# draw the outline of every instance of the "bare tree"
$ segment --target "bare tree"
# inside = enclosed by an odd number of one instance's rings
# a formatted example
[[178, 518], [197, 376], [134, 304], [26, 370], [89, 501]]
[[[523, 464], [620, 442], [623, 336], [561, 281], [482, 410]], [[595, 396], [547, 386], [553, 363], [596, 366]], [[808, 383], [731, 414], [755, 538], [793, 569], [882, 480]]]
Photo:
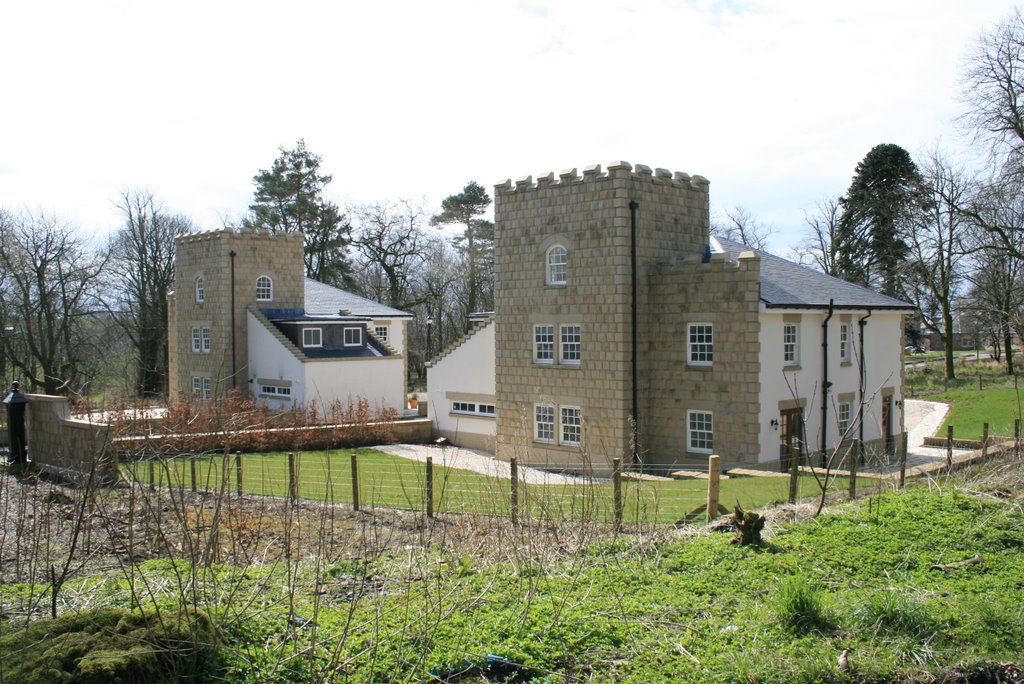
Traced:
[[416, 280], [423, 262], [425, 237], [423, 229], [425, 214], [421, 208], [406, 200], [397, 203], [383, 202], [357, 206], [349, 210], [356, 223], [356, 234], [353, 244], [357, 248], [355, 282], [363, 295], [399, 309], [409, 309], [425, 301], [422, 285]]
[[1024, 16], [1020, 9], [1015, 9], [1010, 15], [986, 32], [979, 35], [966, 57], [961, 83], [962, 89], [961, 99], [968, 105], [969, 111], [960, 117], [959, 123], [975, 140], [987, 143], [995, 160], [1005, 163], [1015, 175], [1019, 175], [1024, 147]]
[[[981, 330], [986, 331], [991, 340], [996, 358], [1003, 357], [1008, 374], [1013, 374], [1013, 332], [1019, 326], [1024, 302], [1024, 262], [999, 247], [982, 247], [978, 252], [978, 258], [975, 270], [970, 275], [971, 289], [969, 293], [969, 302], [973, 310], [975, 322]], [[1024, 242], [1019, 247], [1024, 248]]]
[[714, 235], [737, 242], [759, 250], [767, 250], [768, 241], [775, 231], [774, 227], [761, 223], [745, 208], [741, 206], [737, 206], [724, 211], [724, 217], [712, 223], [711, 231]]
[[41, 212], [14, 214], [0, 211], [0, 270], [7, 274], [7, 288], [0, 292], [10, 317], [0, 343], [12, 364], [27, 380], [33, 389], [40, 389], [49, 394], [80, 390], [88, 378], [87, 364], [91, 349], [91, 336], [102, 337], [101, 322], [94, 316], [99, 308], [96, 297], [99, 276], [107, 257], [95, 255], [75, 228], [58, 217]]
[[166, 387], [168, 359], [167, 354], [167, 294], [173, 288], [174, 270], [175, 236], [192, 231], [194, 226], [189, 218], [166, 211], [152, 193], [143, 189], [125, 189], [120, 196], [117, 204], [124, 218], [123, 226], [112, 236], [108, 246], [110, 256], [109, 281], [113, 300], [110, 307], [117, 323], [121, 326], [132, 343], [135, 359], [135, 392], [141, 396], [158, 396]]
[[814, 213], [805, 216], [805, 221], [810, 231], [803, 245], [798, 253], [801, 262], [808, 260], [817, 268], [828, 275], [837, 275], [838, 271], [837, 260], [837, 242], [840, 220], [843, 209], [837, 198], [828, 198], [818, 202]]
[[954, 301], [965, 274], [968, 247], [964, 239], [972, 226], [961, 210], [972, 189], [970, 181], [962, 169], [955, 168], [936, 150], [929, 154], [922, 170], [925, 190], [930, 196], [925, 209], [915, 216], [915, 225], [909, 236], [910, 253], [908, 267], [901, 281], [902, 295], [917, 306], [925, 328], [942, 336], [945, 350], [945, 374], [947, 379], [955, 378], [954, 359]]

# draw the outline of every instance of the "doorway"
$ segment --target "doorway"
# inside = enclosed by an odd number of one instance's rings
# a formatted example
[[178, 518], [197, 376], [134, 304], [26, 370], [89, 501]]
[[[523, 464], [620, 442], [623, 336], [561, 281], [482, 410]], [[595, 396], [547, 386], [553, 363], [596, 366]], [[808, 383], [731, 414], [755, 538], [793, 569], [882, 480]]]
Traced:
[[789, 472], [795, 458], [797, 465], [802, 464], [803, 458], [802, 439], [803, 431], [802, 408], [780, 410], [780, 471]]

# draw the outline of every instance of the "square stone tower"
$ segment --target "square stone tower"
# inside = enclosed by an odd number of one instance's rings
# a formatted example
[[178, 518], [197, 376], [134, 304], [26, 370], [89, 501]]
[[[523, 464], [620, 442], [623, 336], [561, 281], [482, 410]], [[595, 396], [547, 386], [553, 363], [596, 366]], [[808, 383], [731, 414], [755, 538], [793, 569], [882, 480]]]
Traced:
[[535, 466], [607, 473], [614, 457], [628, 464], [632, 450], [633, 416], [641, 412], [639, 431], [644, 432], [642, 384], [647, 373], [643, 351], [650, 343], [652, 309], [660, 305], [648, 296], [649, 277], [660, 265], [702, 256], [707, 247], [709, 222], [708, 181], [701, 177], [615, 162], [603, 174], [600, 166], [587, 167], [581, 177], [574, 169], [555, 175], [507, 181], [495, 187], [496, 455], [504, 460], [514, 457]]
[[232, 389], [246, 390], [248, 337], [246, 312], [249, 307], [281, 309], [302, 309], [304, 305], [304, 236], [300, 233], [233, 232], [229, 229], [181, 235], [176, 239], [175, 288], [169, 299], [169, 364], [170, 394], [207, 398], [223, 395]]

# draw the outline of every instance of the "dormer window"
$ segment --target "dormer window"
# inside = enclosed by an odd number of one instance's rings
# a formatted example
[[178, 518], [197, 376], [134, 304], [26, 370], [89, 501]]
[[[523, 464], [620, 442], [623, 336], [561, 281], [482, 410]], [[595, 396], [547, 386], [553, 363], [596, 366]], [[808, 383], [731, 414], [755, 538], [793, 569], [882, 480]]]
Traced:
[[345, 347], [362, 346], [362, 328], [356, 327], [345, 327], [343, 333], [343, 342]]
[[322, 347], [322, 328], [304, 328], [302, 331], [302, 337], [303, 347], [315, 347], [317, 348]]
[[567, 251], [565, 247], [561, 245], [555, 245], [548, 250], [546, 256], [547, 265], [546, 272], [546, 285], [564, 285], [567, 281]]
[[256, 301], [273, 301], [273, 281], [269, 276], [261, 275], [256, 279]]
[[195, 279], [195, 303], [204, 303], [205, 299], [205, 292], [204, 279], [201, 275]]

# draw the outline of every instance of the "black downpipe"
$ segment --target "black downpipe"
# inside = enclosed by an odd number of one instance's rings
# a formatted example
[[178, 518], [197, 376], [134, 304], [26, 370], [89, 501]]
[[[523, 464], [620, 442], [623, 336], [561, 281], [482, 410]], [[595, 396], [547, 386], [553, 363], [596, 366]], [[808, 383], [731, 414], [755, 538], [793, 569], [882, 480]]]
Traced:
[[640, 205], [637, 201], [631, 200], [629, 204], [631, 224], [631, 296], [632, 300], [631, 323], [631, 336], [632, 401], [633, 431], [631, 460], [634, 465], [639, 464], [639, 440], [640, 424], [638, 412], [638, 360], [637, 339], [638, 335], [637, 322], [638, 313], [637, 308], [637, 212]]
[[872, 314], [871, 309], [867, 309], [867, 315], [858, 320], [859, 330], [859, 336], [860, 378], [858, 416], [858, 446], [859, 464], [863, 464], [865, 460], [864, 433], [864, 411], [865, 397], [866, 375], [864, 341], [864, 330], [867, 320]]
[[827, 468], [828, 463], [827, 452], [828, 452], [827, 429], [828, 407], [828, 396], [831, 386], [829, 379], [828, 345], [828, 324], [834, 313], [834, 300], [830, 299], [828, 314], [825, 318], [822, 325], [822, 348], [823, 370], [822, 393], [822, 403], [821, 450], [822, 468]]
[[231, 260], [230, 262], [231, 318], [231, 340], [232, 368], [232, 388], [237, 389], [237, 365], [236, 342], [236, 334], [237, 324], [235, 318], [236, 301], [235, 284], [235, 258], [238, 254], [232, 249], [229, 254]]

